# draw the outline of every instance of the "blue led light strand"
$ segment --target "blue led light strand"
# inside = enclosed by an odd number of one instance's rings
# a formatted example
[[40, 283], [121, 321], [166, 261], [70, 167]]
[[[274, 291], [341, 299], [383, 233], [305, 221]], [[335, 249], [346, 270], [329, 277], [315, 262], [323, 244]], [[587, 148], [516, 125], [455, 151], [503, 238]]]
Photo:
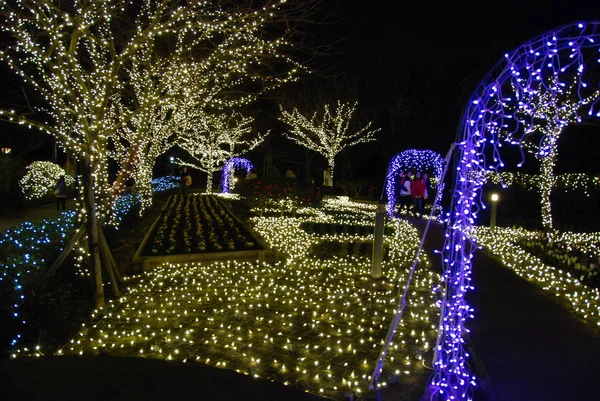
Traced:
[[253, 164], [247, 159], [239, 157], [233, 157], [228, 160], [225, 164], [223, 170], [221, 179], [221, 183], [222, 193], [230, 193], [234, 186], [233, 177], [233, 170], [245, 169], [247, 176], [253, 168]]
[[437, 194], [435, 203], [439, 203], [443, 189], [443, 183], [441, 176], [445, 167], [445, 163], [440, 154], [430, 150], [425, 150], [411, 149], [399, 153], [393, 157], [389, 164], [386, 177], [385, 188], [387, 196], [387, 209], [389, 217], [393, 215], [396, 202], [396, 177], [398, 173], [410, 171], [418, 172], [432, 171], [434, 180], [433, 184], [438, 186]]
[[[444, 247], [442, 251], [443, 277], [446, 287], [446, 296], [442, 306], [443, 313], [434, 363], [435, 372], [430, 381], [434, 396], [441, 400], [472, 400], [477, 380], [468, 365], [470, 356], [464, 347], [464, 336], [469, 330], [464, 326], [467, 319], [472, 317], [472, 309], [465, 300], [466, 291], [473, 289], [470, 283], [472, 266], [471, 262], [476, 246], [465, 233], [474, 223], [480, 208], [484, 208], [481, 188], [484, 181], [469, 178], [484, 176], [487, 171], [497, 172], [505, 166], [501, 156], [502, 145], [507, 143], [521, 147], [523, 158], [519, 166], [524, 162], [523, 146], [539, 128], [539, 114], [531, 111], [540, 108], [539, 99], [544, 98], [558, 111], [564, 102], [564, 88], [572, 85], [571, 93], [580, 107], [573, 111], [572, 118], [577, 121], [580, 112], [587, 111], [588, 116], [598, 116], [596, 91], [598, 86], [586, 83], [587, 67], [591, 67], [600, 62], [597, 43], [600, 39], [598, 32], [598, 23], [580, 23], [552, 30], [526, 43], [510, 53], [485, 77], [473, 94], [463, 116], [459, 132], [460, 142], [457, 147], [457, 165], [455, 179], [455, 195]], [[554, 142], [553, 135], [543, 133], [539, 143], [541, 149]], [[552, 123], [552, 119], [547, 118], [548, 125]]]

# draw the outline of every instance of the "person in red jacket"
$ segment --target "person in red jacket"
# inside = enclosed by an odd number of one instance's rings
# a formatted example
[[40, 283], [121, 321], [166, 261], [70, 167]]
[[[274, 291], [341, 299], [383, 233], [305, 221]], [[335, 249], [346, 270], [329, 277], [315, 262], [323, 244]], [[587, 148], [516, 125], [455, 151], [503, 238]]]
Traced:
[[426, 183], [422, 180], [421, 173], [417, 171], [415, 178], [411, 182], [410, 189], [411, 195], [413, 199], [414, 205], [414, 214], [416, 218], [422, 218], [424, 208], [423, 203], [426, 190]]

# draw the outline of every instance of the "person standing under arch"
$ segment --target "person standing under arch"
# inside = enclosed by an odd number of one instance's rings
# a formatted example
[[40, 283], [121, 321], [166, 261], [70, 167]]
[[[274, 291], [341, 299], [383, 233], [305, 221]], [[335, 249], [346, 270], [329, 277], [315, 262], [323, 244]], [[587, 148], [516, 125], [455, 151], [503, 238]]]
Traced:
[[404, 212], [407, 217], [409, 212], [410, 207], [411, 195], [411, 183], [410, 178], [408, 173], [405, 177], [404, 172], [399, 172], [399, 181], [397, 185], [398, 191], [399, 211], [399, 215], [402, 216]]
[[414, 203], [414, 214], [416, 218], [422, 218], [424, 208], [423, 206], [424, 198], [426, 190], [426, 185], [423, 181], [420, 172], [417, 172], [415, 178], [411, 182], [410, 189], [411, 187], [411, 195], [413, 199]]

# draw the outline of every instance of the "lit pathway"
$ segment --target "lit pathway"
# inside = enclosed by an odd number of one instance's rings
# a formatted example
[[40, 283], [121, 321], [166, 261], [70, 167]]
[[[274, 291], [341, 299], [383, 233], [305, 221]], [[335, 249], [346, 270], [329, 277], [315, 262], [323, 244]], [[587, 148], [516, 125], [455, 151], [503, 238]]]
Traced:
[[[600, 366], [600, 338], [589, 326], [580, 321], [551, 298], [509, 270], [483, 252], [478, 251], [474, 259], [473, 278], [474, 292], [469, 294], [468, 300], [475, 309], [475, 318], [467, 325], [472, 329], [471, 338], [477, 353], [482, 360], [491, 380], [492, 401], [561, 401], [598, 399], [596, 382]], [[432, 224], [426, 243], [426, 250], [441, 249], [444, 231], [440, 225]], [[425, 223], [419, 220], [416, 224], [422, 233]], [[433, 264], [440, 260], [432, 257]]]

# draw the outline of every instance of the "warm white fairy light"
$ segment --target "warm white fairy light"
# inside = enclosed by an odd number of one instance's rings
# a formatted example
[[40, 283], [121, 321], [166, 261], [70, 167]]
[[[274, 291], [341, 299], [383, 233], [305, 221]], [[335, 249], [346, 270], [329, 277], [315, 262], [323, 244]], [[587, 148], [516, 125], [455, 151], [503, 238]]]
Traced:
[[245, 117], [238, 113], [206, 113], [196, 108], [191, 107], [180, 110], [176, 115], [178, 130], [178, 145], [191, 155], [196, 163], [190, 163], [178, 160], [178, 164], [199, 169], [207, 173], [207, 192], [212, 192], [213, 174], [223, 167], [228, 160], [252, 149], [261, 143], [268, 134], [261, 134], [251, 137], [253, 129], [254, 118]]
[[65, 170], [56, 164], [51, 162], [41, 161], [36, 161], [26, 167], [27, 172], [23, 178], [18, 182], [23, 192], [28, 199], [36, 199], [52, 193], [56, 188], [57, 181], [61, 177], [65, 177], [65, 183], [68, 187], [74, 183], [74, 178], [66, 174]]
[[597, 90], [586, 96], [582, 96], [580, 92], [581, 70], [569, 80], [573, 81], [568, 84], [562, 81], [570, 78], [559, 78], [558, 72], [554, 73], [546, 83], [542, 78], [534, 85], [515, 91], [518, 101], [518, 109], [516, 116], [525, 127], [526, 135], [520, 134], [516, 139], [514, 133], [507, 135], [506, 141], [519, 145], [538, 159], [540, 164], [540, 176], [537, 187], [541, 200], [542, 224], [545, 229], [549, 230], [553, 228], [551, 204], [551, 194], [556, 185], [554, 170], [558, 155], [558, 146], [561, 135], [570, 123], [581, 122], [580, 114], [584, 108], [595, 102], [600, 96], [600, 90]]
[[600, 326], [600, 295], [597, 289], [588, 287], [581, 283], [579, 278], [569, 272], [565, 272], [544, 263], [538, 258], [532, 255], [519, 245], [520, 241], [536, 238], [543, 234], [544, 242], [561, 241], [571, 245], [575, 249], [598, 251], [597, 246], [600, 240], [599, 233], [587, 234], [565, 233], [549, 235], [523, 229], [505, 228], [496, 227], [493, 231], [487, 227], [472, 227], [469, 233], [478, 243], [499, 258], [502, 263], [523, 278], [535, 284], [549, 293], [565, 300], [575, 313], [596, 326]]
[[311, 117], [307, 117], [296, 108], [290, 111], [280, 107], [281, 114], [280, 120], [288, 126], [289, 130], [284, 134], [290, 139], [300, 145], [323, 155], [327, 160], [333, 176], [336, 155], [344, 149], [358, 144], [375, 140], [374, 134], [381, 129], [370, 129], [372, 122], [368, 122], [363, 128], [353, 126], [353, 121], [358, 104], [357, 102], [353, 103], [339, 101], [334, 105], [325, 105], [323, 111], [316, 111]]
[[[332, 202], [311, 217], [299, 218], [277, 217], [254, 218], [253, 222], [261, 235], [284, 256], [285, 261], [272, 264], [257, 262], [226, 262], [173, 265], [166, 264], [151, 271], [121, 299], [106, 306], [92, 323], [84, 325], [81, 331], [61, 352], [79, 354], [102, 353], [198, 362], [234, 370], [253, 376], [295, 385], [314, 393], [340, 397], [345, 391], [363, 392], [367, 389], [369, 376], [388, 327], [388, 316], [396, 310], [398, 295], [395, 285], [402, 286], [406, 279], [407, 267], [415, 256], [418, 231], [405, 221], [394, 221], [390, 227], [394, 233], [385, 239], [390, 248], [390, 260], [384, 262], [385, 282], [379, 287], [367, 278], [371, 263], [368, 256], [351, 256], [322, 260], [309, 254], [310, 245], [324, 240], [320, 236], [307, 233], [299, 227], [304, 222], [333, 222], [339, 213], [355, 217], [344, 221], [349, 225], [363, 225], [373, 221], [374, 210], [350, 207], [347, 201], [339, 211]], [[433, 346], [438, 316], [435, 294], [430, 291], [439, 283], [439, 276], [430, 270], [431, 264], [425, 257], [410, 294], [411, 310], [399, 325], [385, 373], [392, 376], [409, 375], [418, 370], [422, 354]], [[351, 241], [357, 238], [335, 235], [336, 241]], [[370, 234], [360, 238], [367, 241], [372, 238]]]
[[[518, 172], [498, 172], [488, 171], [485, 176], [488, 182], [506, 187], [516, 185], [531, 190], [538, 191], [544, 178], [538, 174], [529, 174]], [[587, 197], [596, 188], [600, 187], [600, 176], [583, 173], [564, 173], [564, 174], [554, 174], [554, 188], [558, 188], [569, 191], [583, 190]]]

